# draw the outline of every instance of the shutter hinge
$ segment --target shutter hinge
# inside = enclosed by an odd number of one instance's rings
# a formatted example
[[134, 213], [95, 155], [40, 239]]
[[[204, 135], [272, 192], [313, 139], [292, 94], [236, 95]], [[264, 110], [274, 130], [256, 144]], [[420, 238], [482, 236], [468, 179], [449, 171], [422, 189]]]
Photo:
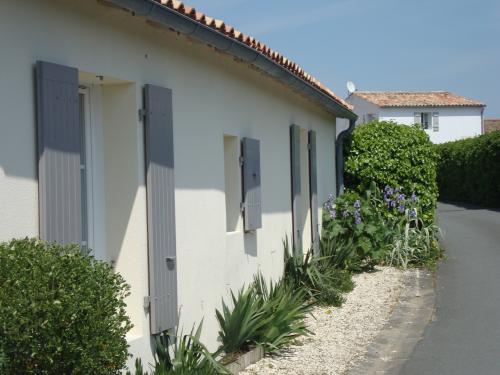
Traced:
[[138, 115], [139, 121], [143, 121], [146, 117], [146, 111], [143, 109], [139, 109], [138, 111]]
[[245, 210], [245, 202], [240, 202], [240, 212], [242, 212], [242, 214]]
[[151, 297], [149, 296], [145, 296], [143, 301], [143, 305], [144, 309], [149, 309], [150, 307], [151, 301]]
[[240, 166], [243, 166], [244, 162], [244, 157], [242, 156], [239, 157], [239, 162]]

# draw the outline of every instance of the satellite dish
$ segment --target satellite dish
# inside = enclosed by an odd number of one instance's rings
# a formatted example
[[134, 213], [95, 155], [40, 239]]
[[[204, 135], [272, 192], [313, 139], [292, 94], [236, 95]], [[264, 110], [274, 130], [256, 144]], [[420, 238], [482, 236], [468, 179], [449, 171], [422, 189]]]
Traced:
[[348, 81], [346, 87], [347, 85], [347, 89], [349, 94], [350, 95], [356, 91], [356, 87], [354, 83], [352, 81]]

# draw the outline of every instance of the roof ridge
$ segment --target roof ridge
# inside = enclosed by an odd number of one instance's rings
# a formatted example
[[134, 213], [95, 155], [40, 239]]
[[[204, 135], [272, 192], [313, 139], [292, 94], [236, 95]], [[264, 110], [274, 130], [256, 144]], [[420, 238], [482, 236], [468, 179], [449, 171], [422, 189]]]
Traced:
[[238, 30], [231, 26], [227, 25], [222, 21], [208, 16], [202, 12], [198, 11], [194, 7], [186, 6], [182, 1], [176, 0], [152, 0], [155, 2], [192, 19], [196, 22], [213, 29], [237, 41], [245, 44], [256, 51], [260, 53], [289, 71], [297, 77], [301, 79], [320, 91], [344, 107], [351, 111], [353, 107], [336, 94], [312, 75], [306, 72], [303, 68], [293, 61], [287, 58], [282, 54], [272, 49], [262, 42]]

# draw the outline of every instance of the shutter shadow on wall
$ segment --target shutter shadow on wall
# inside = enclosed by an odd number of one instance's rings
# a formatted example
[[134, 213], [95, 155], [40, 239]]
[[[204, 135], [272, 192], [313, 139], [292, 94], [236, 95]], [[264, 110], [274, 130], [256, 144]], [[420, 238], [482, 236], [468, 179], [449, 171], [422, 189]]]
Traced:
[[148, 235], [150, 324], [152, 334], [157, 334], [177, 326], [177, 272], [175, 218], [175, 199], [173, 133], [172, 94], [171, 89], [146, 84], [144, 91], [145, 119], [146, 178], [147, 191]]
[[312, 130], [308, 133], [309, 151], [309, 174], [310, 200], [311, 222], [311, 226], [312, 246], [314, 254], [317, 255], [319, 254], [319, 242], [320, 234], [319, 236], [318, 217], [318, 209], [317, 186], [317, 166], [316, 143], [316, 132]]
[[243, 198], [244, 220], [244, 227], [245, 231], [253, 231], [262, 227], [261, 189], [260, 153], [260, 141], [255, 139], [247, 138], [243, 138], [242, 143], [242, 155], [243, 161], [242, 165], [243, 185]]
[[292, 238], [294, 255], [302, 251], [302, 232], [300, 228], [298, 228], [299, 218], [299, 199], [301, 191], [300, 150], [300, 127], [296, 125], [290, 125], [290, 142], [291, 164], [291, 186], [292, 208], [292, 232], [293, 230]]
[[38, 156], [39, 212], [40, 238], [50, 242], [58, 242], [62, 244], [73, 243], [81, 244], [82, 238], [82, 217], [81, 178], [82, 151], [81, 142], [82, 131], [80, 117], [78, 86], [78, 69], [47, 62], [39, 61], [36, 64], [36, 100], [37, 122]]

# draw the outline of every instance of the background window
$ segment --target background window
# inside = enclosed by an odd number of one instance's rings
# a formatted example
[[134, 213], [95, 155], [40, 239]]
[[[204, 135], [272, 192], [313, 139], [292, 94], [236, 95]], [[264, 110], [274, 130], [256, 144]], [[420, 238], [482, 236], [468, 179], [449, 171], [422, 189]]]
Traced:
[[422, 127], [423, 129], [427, 129], [431, 128], [432, 124], [432, 114], [429, 112], [425, 112], [421, 113], [421, 121]]

